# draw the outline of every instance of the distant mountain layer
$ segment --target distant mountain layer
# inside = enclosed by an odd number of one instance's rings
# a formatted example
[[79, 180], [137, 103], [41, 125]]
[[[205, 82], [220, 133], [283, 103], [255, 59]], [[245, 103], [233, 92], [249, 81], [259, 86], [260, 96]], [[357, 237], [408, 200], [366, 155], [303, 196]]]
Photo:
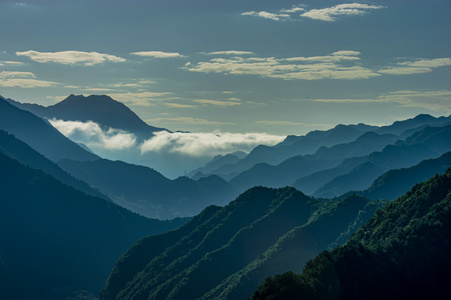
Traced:
[[71, 95], [62, 101], [52, 106], [45, 107], [34, 104], [24, 104], [8, 99], [8, 101], [22, 109], [27, 110], [41, 117], [83, 122], [92, 121], [97, 123], [104, 127], [111, 128], [120, 129], [128, 132], [133, 133], [142, 138], [149, 138], [153, 136], [153, 132], [160, 131], [169, 131], [162, 128], [152, 127], [143, 121], [132, 111], [128, 107], [122, 103], [114, 100], [110, 97], [105, 95], [91, 95], [86, 97], [82, 95]]
[[234, 199], [239, 194], [229, 183], [217, 176], [211, 176], [195, 181], [186, 177], [180, 177], [174, 180], [170, 180], [151, 168], [130, 164], [120, 161], [112, 161], [104, 159], [100, 159], [95, 161], [87, 162], [68, 160], [63, 160], [58, 163], [60, 167], [73, 176], [95, 187], [118, 204], [146, 216], [162, 219], [196, 215], [208, 205], [225, 205]]
[[41, 171], [27, 167], [0, 152], [0, 189], [2, 193], [0, 200], [0, 286], [0, 299], [65, 299], [72, 290], [86, 290], [97, 295], [117, 257], [140, 238], [174, 229], [183, 224], [184, 220], [164, 221], [148, 219], [133, 213], [106, 200], [100, 198], [89, 196], [58, 181], [53, 177]]
[[370, 201], [359, 196], [351, 196], [340, 201], [324, 202], [306, 196], [293, 188], [273, 189], [257, 187], [245, 192], [224, 208], [210, 206], [185, 225], [174, 231], [156, 236], [151, 236], [138, 242], [118, 260], [101, 294], [102, 299], [246, 299], [264, 278], [283, 270], [301, 270], [305, 262], [324, 249], [344, 243], [349, 235], [371, 216], [382, 203]]
[[39, 117], [27, 111], [20, 109], [0, 97], [0, 129], [15, 135], [19, 139], [26, 143], [34, 149], [48, 158], [55, 162], [61, 159], [67, 158], [82, 161], [99, 159], [99, 157], [92, 153], [85, 150], [75, 143], [68, 139], [50, 124]]
[[[332, 148], [336, 145], [345, 144], [353, 142], [358, 138], [368, 133], [376, 134], [380, 136], [388, 135], [395, 136], [399, 139], [403, 139], [417, 131], [429, 126], [443, 126], [451, 124], [451, 116], [436, 118], [425, 114], [419, 115], [414, 118], [401, 121], [396, 121], [392, 125], [379, 127], [362, 124], [352, 125], [338, 125], [330, 130], [322, 131], [312, 131], [304, 136], [288, 136], [283, 142], [271, 147], [262, 145], [258, 146], [242, 159], [236, 160], [223, 160], [214, 164], [215, 168], [211, 168], [211, 163], [207, 164], [204, 168], [199, 168], [189, 175], [199, 177], [198, 173], [206, 175], [211, 174], [215, 174], [229, 180], [248, 170], [259, 163], [265, 163], [269, 165], [276, 165], [281, 163], [285, 160], [295, 156], [313, 154], [315, 153], [320, 154], [321, 148]], [[360, 154], [357, 150], [354, 154], [348, 153], [347, 157], [370, 154]], [[366, 135], [366, 139], [371, 138], [371, 135]], [[339, 147], [334, 150], [341, 150]]]
[[352, 236], [345, 245], [330, 252], [325, 251], [307, 263], [301, 276], [290, 272], [266, 279], [255, 293], [252, 299], [418, 299], [445, 299], [450, 295], [449, 286], [451, 259], [449, 252], [451, 245], [451, 168], [443, 175], [437, 175], [426, 182], [415, 186], [412, 190], [388, 205], [382, 210], [378, 210], [374, 216]]
[[404, 141], [399, 141], [393, 145], [389, 145], [381, 151], [377, 151], [369, 155], [365, 162], [355, 167], [347, 173], [336, 177], [314, 192], [312, 196], [319, 197], [332, 198], [343, 194], [349, 191], [362, 190], [367, 189], [375, 179], [389, 170], [412, 166], [426, 159], [435, 158], [451, 150], [451, 125], [441, 127], [427, 127], [413, 134]]
[[360, 194], [370, 199], [384, 199], [393, 200], [402, 195], [412, 188], [414, 185], [424, 181], [436, 174], [442, 174], [451, 166], [451, 152], [447, 152], [438, 158], [425, 160], [416, 165], [409, 168], [396, 169], [388, 171], [376, 179], [368, 189], [359, 193]]

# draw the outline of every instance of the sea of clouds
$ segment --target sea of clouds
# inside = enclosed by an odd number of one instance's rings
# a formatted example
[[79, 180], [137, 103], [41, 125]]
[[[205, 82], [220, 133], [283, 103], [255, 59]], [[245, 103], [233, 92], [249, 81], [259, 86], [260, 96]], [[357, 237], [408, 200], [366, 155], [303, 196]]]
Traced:
[[232, 133], [219, 131], [199, 133], [175, 132], [171, 133], [166, 131], [155, 132], [155, 137], [142, 141], [132, 133], [112, 128], [103, 128], [93, 121], [84, 122], [52, 119], [48, 121], [64, 135], [75, 142], [84, 144], [96, 154], [106, 159], [119, 160], [151, 167], [168, 177], [173, 178], [183, 175], [187, 172], [203, 165], [216, 156], [240, 151], [249, 152], [258, 145], [274, 145], [284, 140], [285, 136], [281, 136], [264, 133]]

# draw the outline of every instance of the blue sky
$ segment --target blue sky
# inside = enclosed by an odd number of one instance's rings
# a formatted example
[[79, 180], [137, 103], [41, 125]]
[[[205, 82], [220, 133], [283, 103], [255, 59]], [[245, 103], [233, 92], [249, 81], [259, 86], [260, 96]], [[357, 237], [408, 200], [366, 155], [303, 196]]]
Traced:
[[327, 129], [339, 123], [389, 124], [396, 120], [412, 117], [420, 113], [436, 115], [451, 115], [451, 1], [440, 0], [348, 1], [268, 1], [160, 0], [24, 1], [20, 2], [1, 0], [0, 8], [0, 95], [24, 102], [51, 105], [71, 94], [107, 94], [128, 106], [151, 125], [176, 130], [199, 132], [265, 133], [275, 135], [304, 134], [313, 129]]

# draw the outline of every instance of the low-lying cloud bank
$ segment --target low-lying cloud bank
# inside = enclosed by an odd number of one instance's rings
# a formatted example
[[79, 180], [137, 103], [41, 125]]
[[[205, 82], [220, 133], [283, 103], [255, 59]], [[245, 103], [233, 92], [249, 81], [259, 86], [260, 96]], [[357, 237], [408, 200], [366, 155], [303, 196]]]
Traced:
[[52, 119], [48, 121], [64, 135], [75, 142], [82, 143], [91, 148], [102, 148], [108, 150], [121, 150], [128, 149], [136, 145], [136, 137], [132, 134], [121, 130], [109, 128], [108, 130], [103, 130], [97, 123], [90, 121], [86, 122], [57, 120], [58, 119]]
[[155, 137], [144, 142], [141, 146], [141, 152], [166, 152], [196, 156], [214, 156], [220, 154], [225, 154], [237, 151], [243, 151], [248, 152], [258, 145], [274, 145], [282, 141], [285, 137], [281, 136], [271, 135], [264, 133], [223, 133], [219, 132], [203, 133], [185, 133], [179, 132], [171, 133], [163, 131], [157, 132]]
[[168, 153], [198, 157], [211, 157], [221, 154], [225, 154], [237, 151], [243, 151], [248, 152], [258, 145], [274, 145], [282, 141], [286, 137], [261, 133], [224, 133], [220, 132], [202, 133], [191, 133], [177, 132], [171, 133], [164, 131], [160, 132], [156, 132], [154, 137], [139, 144], [135, 134], [116, 129], [110, 128], [106, 130], [94, 122], [68, 121], [53, 119], [49, 122], [63, 134], [67, 137], [76, 142], [84, 144], [96, 151], [108, 150], [111, 151], [136, 150], [143, 155], [147, 153]]

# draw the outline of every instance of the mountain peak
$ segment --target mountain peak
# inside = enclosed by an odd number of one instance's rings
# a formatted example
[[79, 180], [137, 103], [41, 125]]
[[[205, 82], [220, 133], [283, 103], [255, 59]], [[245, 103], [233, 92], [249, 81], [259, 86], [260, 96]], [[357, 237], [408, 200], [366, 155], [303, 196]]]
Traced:
[[47, 108], [51, 116], [58, 119], [87, 122], [92, 121], [97, 123], [103, 127], [119, 129], [137, 134], [145, 139], [153, 136], [153, 132], [160, 131], [167, 131], [166, 129], [153, 127], [149, 125], [142, 120], [131, 110], [123, 103], [115, 100], [107, 95], [91, 95], [87, 96], [70, 94], [65, 100]]

